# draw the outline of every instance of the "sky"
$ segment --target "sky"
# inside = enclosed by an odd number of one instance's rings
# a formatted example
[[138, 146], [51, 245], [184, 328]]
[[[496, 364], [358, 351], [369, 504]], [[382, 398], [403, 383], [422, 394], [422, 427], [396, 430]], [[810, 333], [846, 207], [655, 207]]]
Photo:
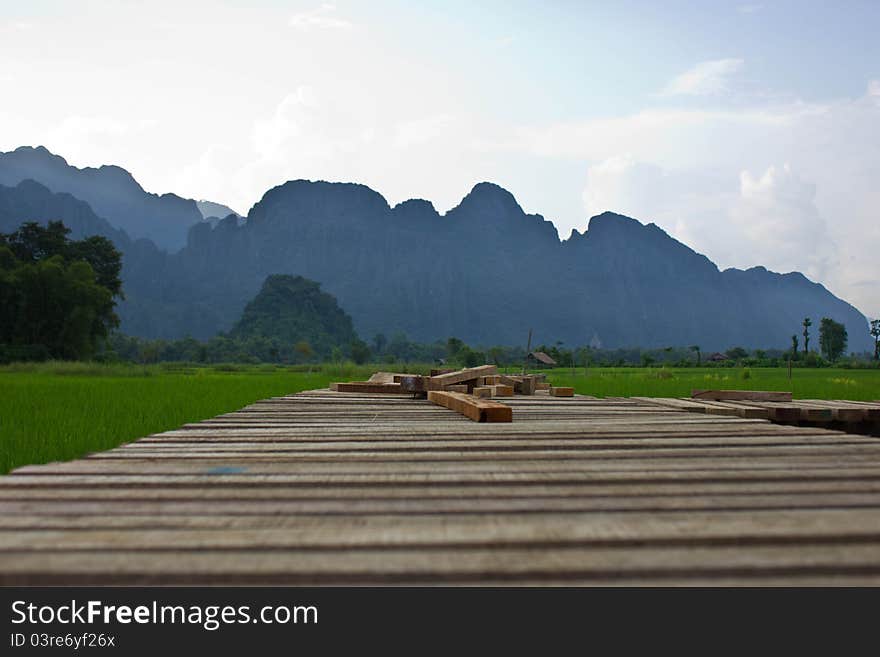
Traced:
[[524, 209], [553, 221], [562, 239], [586, 228], [590, 217], [608, 209], [656, 224], [724, 268], [763, 265], [776, 272], [801, 271], [874, 318], [880, 316], [880, 67], [880, 2], [631, 2], [433, 2], [374, 0], [368, 2], [96, 1], [0, 0], [0, 150], [41, 144], [79, 167], [113, 163], [127, 168], [148, 191], [216, 201], [244, 214], [271, 187], [297, 178], [360, 182], [380, 192], [392, 205], [412, 197], [429, 199], [441, 213], [455, 206], [478, 181], [494, 181], [512, 192]]

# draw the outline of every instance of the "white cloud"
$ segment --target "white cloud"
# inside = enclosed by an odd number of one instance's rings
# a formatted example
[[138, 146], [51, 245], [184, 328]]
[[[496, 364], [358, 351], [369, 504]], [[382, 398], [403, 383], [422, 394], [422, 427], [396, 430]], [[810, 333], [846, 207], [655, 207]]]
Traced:
[[654, 222], [694, 249], [707, 255], [723, 268], [733, 266], [745, 268], [760, 264], [779, 272], [801, 271], [814, 279], [826, 280], [836, 260], [836, 246], [827, 223], [815, 204], [816, 186], [802, 179], [789, 164], [767, 166], [758, 176], [747, 171], [712, 174], [699, 170], [670, 170], [656, 164], [637, 161], [628, 155], [614, 157], [589, 168], [584, 196], [585, 209], [590, 217], [607, 209], [631, 216], [645, 222]]
[[407, 121], [397, 125], [393, 141], [394, 147], [403, 149], [418, 145], [422, 145], [444, 136], [454, 136], [455, 118], [448, 114], [439, 114]]
[[662, 95], [717, 95], [729, 91], [728, 78], [741, 70], [744, 64], [744, 59], [730, 58], [703, 62], [672, 79], [662, 91]]
[[10, 21], [0, 22], [0, 31], [21, 32], [26, 32], [32, 30], [35, 26], [33, 22], [18, 20], [12, 20]]
[[105, 115], [74, 115], [63, 118], [52, 128], [46, 131], [39, 142], [60, 155], [89, 151], [91, 155], [90, 160], [102, 163], [122, 164], [116, 158], [119, 145], [127, 140], [141, 138], [144, 134], [148, 134], [158, 127], [158, 122], [153, 119], [122, 119]]
[[307, 30], [315, 28], [320, 29], [337, 29], [346, 30], [350, 29], [354, 26], [351, 21], [341, 18], [336, 15], [336, 9], [335, 5], [329, 3], [325, 3], [314, 9], [297, 13], [292, 15], [289, 20], [289, 25], [294, 28], [301, 30]]
[[740, 196], [730, 209], [730, 219], [742, 232], [749, 257], [756, 262], [781, 271], [801, 271], [814, 280], [825, 280], [836, 257], [836, 246], [825, 220], [821, 216], [815, 203], [816, 185], [805, 181], [786, 163], [781, 167], [771, 165], [759, 178], [746, 171], [740, 173]]

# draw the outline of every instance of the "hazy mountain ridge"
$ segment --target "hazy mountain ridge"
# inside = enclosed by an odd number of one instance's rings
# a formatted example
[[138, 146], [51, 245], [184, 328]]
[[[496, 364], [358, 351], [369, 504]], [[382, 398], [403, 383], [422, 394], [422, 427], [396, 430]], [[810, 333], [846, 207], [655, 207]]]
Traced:
[[[803, 317], [829, 316], [848, 325], [851, 351], [870, 348], [866, 319], [859, 311], [799, 274], [776, 274], [763, 268], [719, 270], [709, 259], [670, 237], [659, 227], [609, 212], [592, 218], [588, 229], [560, 242], [553, 223], [524, 212], [510, 193], [494, 184], [480, 182], [457, 206], [441, 216], [429, 201], [413, 199], [391, 207], [381, 195], [364, 185], [297, 180], [270, 189], [241, 222], [233, 215], [212, 225], [201, 221], [190, 227], [186, 245], [179, 253], [167, 254], [148, 241], [111, 236], [125, 253], [123, 277], [127, 299], [120, 308], [124, 332], [147, 337], [207, 337], [232, 327], [269, 274], [304, 275], [335, 296], [362, 336], [403, 331], [412, 339], [427, 341], [454, 335], [476, 344], [520, 344], [532, 327], [538, 341], [562, 340], [568, 346], [587, 344], [654, 347], [699, 344], [706, 350], [738, 346], [787, 348]], [[85, 227], [84, 210], [71, 199], [57, 211]], [[0, 208], [5, 194], [52, 194], [31, 183], [12, 189], [0, 188]]]
[[34, 147], [22, 146], [10, 152], [0, 153], [0, 184], [11, 187], [26, 179], [36, 180], [54, 192], [68, 193], [88, 203], [96, 214], [112, 222], [114, 226], [124, 229], [133, 238], [148, 238], [162, 248], [174, 251], [184, 246], [189, 226], [204, 220], [195, 202], [170, 193], [161, 195], [146, 192], [128, 171], [118, 166], [106, 165], [96, 168], [79, 168], [69, 165], [63, 157], [53, 154], [42, 146]]
[[203, 199], [196, 201], [197, 207], [203, 219], [208, 220], [215, 219], [217, 220], [225, 218], [230, 215], [234, 215], [240, 217], [241, 215], [225, 205], [207, 200]]

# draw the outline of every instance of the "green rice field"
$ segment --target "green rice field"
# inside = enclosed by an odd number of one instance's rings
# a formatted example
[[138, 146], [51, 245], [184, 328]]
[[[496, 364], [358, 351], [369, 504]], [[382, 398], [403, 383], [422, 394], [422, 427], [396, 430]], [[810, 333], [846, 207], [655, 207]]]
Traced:
[[[78, 363], [48, 363], [0, 367], [0, 474], [22, 465], [77, 458], [91, 452], [108, 449], [142, 436], [166, 430], [237, 409], [256, 400], [327, 386], [331, 381], [365, 380], [372, 371], [405, 369], [398, 365], [286, 367], [221, 365], [209, 367], [195, 367], [166, 364], [149, 366]], [[880, 370], [795, 369], [790, 381], [786, 369], [698, 368], [675, 369], [657, 368], [579, 368], [575, 370], [560, 369], [549, 372], [549, 380], [556, 385], [572, 385], [579, 393], [597, 396], [687, 396], [696, 388], [791, 390], [796, 398], [880, 400]], [[425, 373], [430, 365], [408, 366], [407, 371]]]

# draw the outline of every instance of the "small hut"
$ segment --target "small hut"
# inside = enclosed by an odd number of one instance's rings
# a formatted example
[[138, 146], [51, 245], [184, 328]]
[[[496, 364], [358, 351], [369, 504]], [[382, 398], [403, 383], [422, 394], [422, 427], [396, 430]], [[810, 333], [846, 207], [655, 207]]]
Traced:
[[530, 367], [541, 368], [551, 368], [557, 365], [556, 361], [544, 352], [536, 351], [534, 352], [530, 352], [527, 357], [527, 363]]
[[729, 360], [729, 357], [723, 353], [717, 352], [710, 355], [706, 360], [713, 362], [724, 362]]

